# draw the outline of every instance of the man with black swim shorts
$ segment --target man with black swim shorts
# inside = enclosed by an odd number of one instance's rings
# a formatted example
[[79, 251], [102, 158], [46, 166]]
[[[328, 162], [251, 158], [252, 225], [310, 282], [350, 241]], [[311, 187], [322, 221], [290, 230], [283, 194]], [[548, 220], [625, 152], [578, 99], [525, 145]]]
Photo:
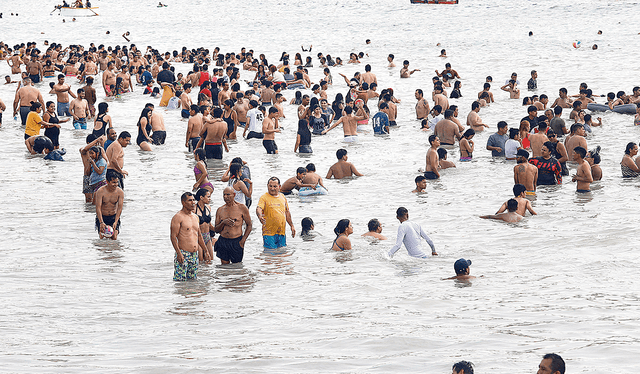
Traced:
[[440, 145], [440, 140], [435, 134], [431, 134], [428, 139], [431, 146], [427, 153], [426, 158], [426, 164], [425, 171], [424, 175], [426, 179], [439, 179], [440, 175], [438, 171], [439, 167], [439, 159], [438, 155], [437, 150]]
[[262, 133], [264, 134], [263, 145], [267, 152], [267, 154], [278, 154], [278, 148], [275, 142], [275, 132], [281, 132], [278, 121], [278, 109], [274, 107], [269, 108], [269, 113], [268, 117], [264, 119], [262, 126]]
[[222, 147], [224, 146], [226, 152], [230, 152], [224, 137], [227, 130], [227, 125], [222, 118], [223, 110], [220, 108], [215, 108], [213, 112], [213, 118], [206, 116], [204, 118], [204, 125], [200, 132], [200, 139], [196, 148], [200, 148], [203, 143], [207, 159], [222, 159], [223, 153]]
[[107, 185], [97, 190], [95, 194], [96, 215], [95, 226], [99, 233], [100, 239], [104, 237], [104, 232], [107, 225], [113, 227], [113, 234], [110, 239], [116, 240], [120, 230], [120, 219], [123, 207], [124, 193], [122, 189], [118, 187], [119, 179], [116, 173], [112, 170], [108, 170], [106, 175]]
[[[223, 198], [225, 205], [219, 207], [216, 213], [215, 224], [215, 229], [220, 235], [214, 246], [217, 258], [220, 258], [222, 264], [236, 263], [242, 262], [245, 243], [252, 229], [252, 224], [248, 208], [244, 205], [235, 201], [235, 190], [231, 187], [226, 187], [223, 192]], [[247, 225], [243, 234], [243, 220]]]

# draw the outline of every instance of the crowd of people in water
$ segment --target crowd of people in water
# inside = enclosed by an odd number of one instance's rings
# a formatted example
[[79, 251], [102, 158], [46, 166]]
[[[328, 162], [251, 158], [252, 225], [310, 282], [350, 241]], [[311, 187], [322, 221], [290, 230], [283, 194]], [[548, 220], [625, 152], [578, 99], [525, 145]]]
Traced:
[[[199, 262], [219, 258], [222, 264], [242, 262], [245, 241], [252, 231], [251, 207], [254, 189], [248, 164], [239, 157], [233, 159], [220, 181], [229, 184], [223, 191], [224, 204], [213, 215], [210, 204], [214, 188], [207, 171], [207, 160], [222, 158], [242, 130], [241, 139], [261, 139], [265, 154], [278, 154], [277, 141], [285, 106], [295, 106], [299, 123], [293, 152], [313, 153], [312, 140], [342, 125], [344, 143], [358, 142], [359, 133], [372, 131], [377, 136], [388, 136], [397, 123], [399, 101], [391, 87], [378, 91], [378, 80], [369, 63], [352, 77], [342, 74], [335, 81], [331, 70], [344, 64], [358, 65], [369, 57], [363, 53], [351, 53], [347, 61], [318, 52], [314, 57], [311, 46], [292, 57], [284, 51], [275, 64], [268, 62], [266, 56], [244, 48], [238, 53], [200, 48], [161, 53], [151, 47], [139, 51], [138, 46], [66, 45], [45, 42], [44, 52], [33, 42], [11, 46], [0, 42], [0, 56], [9, 66], [12, 74], [5, 77], [5, 85], [17, 85], [12, 105], [14, 120], [21, 123], [28, 153], [45, 155], [45, 159], [63, 161], [66, 153], [58, 138], [64, 123], [69, 122], [75, 130], [91, 131], [79, 152], [83, 163], [83, 191], [87, 203], [96, 204], [95, 225], [100, 237], [119, 238], [125, 183], [124, 150], [131, 142], [132, 133], [116, 130], [109, 113], [118, 102], [98, 102], [98, 97], [125, 97], [132, 94], [148, 95], [149, 101], [139, 113], [135, 143], [143, 151], [152, 152], [154, 147], [164, 145], [167, 135], [163, 115], [155, 106], [171, 109], [186, 122], [185, 147], [195, 158], [193, 191], [182, 194], [182, 209], [171, 220], [171, 239], [175, 252], [175, 280], [195, 279]], [[595, 95], [584, 82], [573, 96], [563, 87], [552, 105], [546, 93], [522, 98], [527, 113], [515, 128], [500, 120], [485, 147], [492, 157], [513, 160], [514, 197], [503, 204], [495, 214], [480, 217], [517, 223], [526, 213], [535, 214], [531, 202], [539, 186], [561, 184], [569, 174], [569, 164], [577, 169], [571, 177], [578, 193], [590, 193], [592, 182], [602, 180], [600, 147], [587, 145], [587, 135], [603, 122], [590, 107], [600, 95]], [[415, 89], [415, 115], [421, 130], [430, 132], [424, 172], [415, 178], [415, 193], [426, 191], [428, 180], [443, 178], [443, 170], [457, 166], [448, 157], [448, 150], [459, 149], [459, 162], [471, 161], [477, 152], [473, 137], [491, 127], [483, 121], [478, 112], [495, 101], [492, 89], [493, 78], [488, 75], [464, 122], [458, 118], [460, 108], [449, 100], [462, 97], [462, 76], [447, 62], [442, 71], [435, 70], [430, 101], [422, 89]], [[262, 225], [263, 246], [267, 249], [286, 247], [286, 225], [294, 237], [296, 232], [286, 197], [296, 191], [300, 195], [321, 195], [329, 193], [313, 162], [282, 183], [278, 177], [269, 178], [266, 191], [259, 199], [254, 213]], [[400, 223], [395, 245], [387, 253], [391, 257], [404, 245], [411, 257], [428, 258], [422, 250], [423, 239], [431, 248], [431, 255], [437, 255], [435, 244], [418, 224], [409, 220], [409, 210], [400, 206], [395, 213]], [[608, 94], [598, 110], [636, 107], [634, 125], [640, 125], [640, 87], [633, 87], [631, 96], [622, 91]], [[330, 167], [324, 179], [363, 176], [349, 160], [346, 148], [336, 150], [336, 163]], [[627, 143], [621, 163], [622, 177], [640, 177], [640, 161], [637, 143]], [[354, 229], [348, 218], [337, 222], [332, 251], [350, 251]], [[514, 100], [521, 100], [520, 82], [515, 72], [499, 87]], [[372, 219], [364, 236], [385, 241], [380, 221]], [[456, 279], [469, 279], [469, 260], [461, 259], [455, 263]], [[300, 235], [307, 240], [314, 240], [313, 219], [304, 217]], [[418, 69], [410, 69], [410, 61], [404, 60], [397, 78], [409, 80]], [[343, 80], [347, 87], [345, 94], [337, 93], [331, 103], [327, 93], [329, 86], [343, 86]], [[533, 94], [537, 88], [537, 72], [533, 70], [526, 89]], [[55, 100], [45, 102], [41, 90], [46, 80]], [[317, 83], [311, 81], [309, 69], [321, 69], [323, 78]], [[176, 73], [176, 64], [190, 64], [188, 74]], [[387, 55], [388, 68], [395, 69], [395, 55]], [[0, 126], [6, 105], [0, 99]], [[284, 95], [287, 91], [294, 96], [288, 103]], [[448, 56], [443, 48], [439, 57]], [[71, 84], [83, 86], [72, 90]]]

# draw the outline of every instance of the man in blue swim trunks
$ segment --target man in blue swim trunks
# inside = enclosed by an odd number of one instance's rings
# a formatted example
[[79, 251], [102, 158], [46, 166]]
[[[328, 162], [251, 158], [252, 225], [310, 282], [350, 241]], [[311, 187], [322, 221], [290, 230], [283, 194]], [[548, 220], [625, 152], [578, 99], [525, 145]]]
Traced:
[[90, 112], [88, 103], [85, 97], [85, 91], [81, 88], [77, 90], [77, 97], [70, 102], [69, 111], [73, 117], [73, 125], [76, 130], [81, 129], [87, 129], [87, 118], [90, 117]]
[[191, 83], [186, 83], [184, 86], [184, 90], [181, 95], [180, 97], [181, 107], [181, 117], [187, 119], [190, 117], [190, 111], [192, 104], [191, 97], [190, 99], [189, 95], [192, 89], [192, 87]]
[[295, 237], [296, 232], [289, 209], [287, 201], [283, 194], [280, 193], [280, 180], [276, 177], [271, 177], [268, 181], [268, 192], [261, 196], [256, 211], [256, 215], [263, 226], [262, 230], [263, 236], [263, 244], [266, 249], [276, 249], [286, 246], [286, 223], [290, 224], [292, 237]]
[[75, 100], [76, 96], [71, 90], [71, 87], [65, 83], [65, 75], [59, 73], [58, 78], [58, 83], [52, 86], [52, 93], [56, 94], [57, 98], [57, 112], [58, 116], [71, 116], [69, 109], [69, 95], [71, 95]]
[[171, 242], [175, 251], [174, 262], [174, 281], [184, 281], [197, 278], [198, 258], [198, 245], [205, 249], [205, 244], [200, 229], [198, 216], [194, 213], [196, 208], [196, 200], [192, 193], [186, 191], [181, 197], [182, 209], [172, 217], [170, 228], [170, 236]]

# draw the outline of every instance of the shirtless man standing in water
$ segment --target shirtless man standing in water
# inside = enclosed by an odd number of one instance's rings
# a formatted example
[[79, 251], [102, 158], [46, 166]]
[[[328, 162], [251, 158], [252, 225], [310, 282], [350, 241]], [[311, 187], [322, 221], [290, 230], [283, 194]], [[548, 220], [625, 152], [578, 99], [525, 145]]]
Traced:
[[71, 116], [69, 109], [69, 95], [71, 95], [75, 100], [76, 96], [71, 90], [71, 87], [65, 83], [65, 76], [62, 74], [58, 74], [58, 83], [52, 87], [52, 93], [56, 94], [57, 98], [57, 112], [58, 116]]
[[[230, 152], [224, 137], [227, 130], [227, 124], [221, 119], [223, 111], [221, 108], [215, 108], [213, 112], [213, 119], [208, 118], [204, 118], [204, 125], [199, 133], [200, 139], [196, 148], [200, 148], [204, 144], [207, 159], [222, 159], [223, 153], [223, 145], [226, 152]], [[204, 136], [206, 132], [206, 139]]]
[[400, 77], [403, 78], [408, 78], [414, 73], [417, 71], [421, 71], [419, 69], [409, 70], [409, 62], [408, 60], [404, 60], [403, 64], [403, 68], [400, 71]]
[[322, 132], [322, 136], [340, 124], [343, 124], [344, 141], [348, 142], [352, 142], [357, 141], [357, 122], [368, 119], [368, 115], [360, 116], [353, 116], [353, 108], [350, 106], [346, 106], [344, 109], [345, 115], [343, 116], [330, 127]]
[[426, 179], [439, 179], [440, 175], [438, 171], [439, 167], [439, 156], [438, 158], [437, 150], [440, 145], [440, 140], [435, 134], [431, 134], [428, 139], [431, 146], [427, 153], [426, 158], [426, 164], [425, 171], [424, 175]]
[[587, 153], [586, 149], [580, 146], [574, 148], [573, 160], [578, 164], [578, 168], [576, 174], [572, 176], [572, 181], [577, 182], [577, 193], [585, 193], [590, 192], [590, 185], [593, 181], [590, 164], [584, 159], [586, 157]]
[[184, 281], [197, 278], [198, 258], [198, 246], [206, 248], [200, 229], [198, 216], [194, 213], [196, 208], [196, 201], [192, 193], [186, 191], [181, 197], [182, 209], [172, 217], [170, 228], [170, 239], [175, 251], [174, 264], [174, 281]]
[[19, 111], [21, 119], [22, 126], [25, 126], [27, 117], [30, 111], [31, 102], [39, 102], [42, 106], [42, 108], [45, 108], [45, 104], [41, 92], [37, 88], [33, 87], [32, 83], [29, 77], [23, 80], [24, 84], [23, 87], [19, 88], [16, 92], [13, 104], [13, 114], [15, 118]]
[[104, 71], [102, 77], [102, 82], [105, 93], [108, 97], [110, 91], [109, 86], [111, 85], [115, 85], [116, 83], [116, 75], [114, 71], [114, 62], [110, 60], [107, 64], [107, 70]]
[[519, 149], [516, 154], [517, 165], [514, 168], [514, 183], [524, 185], [526, 189], [526, 195], [535, 196], [538, 174], [538, 168], [528, 162], [529, 154], [525, 149]]
[[94, 199], [96, 207], [96, 229], [98, 229], [100, 238], [104, 237], [103, 233], [107, 225], [111, 226], [113, 230], [112, 240], [116, 240], [119, 233], [120, 223], [120, 219], [123, 207], [124, 193], [122, 189], [118, 187], [119, 180], [117, 175], [112, 170], [108, 170], [106, 174], [107, 185], [102, 187], [97, 190]]
[[[217, 209], [215, 219], [215, 231], [221, 233], [215, 245], [216, 256], [221, 259], [221, 264], [237, 263], [242, 262], [245, 243], [252, 229], [252, 222], [249, 211], [245, 204], [239, 203], [235, 201], [235, 190], [231, 186], [224, 188], [223, 195], [223, 199], [225, 204]], [[247, 225], [243, 234], [243, 221]]]
[[354, 175], [357, 176], [363, 176], [355, 167], [354, 165], [348, 162], [347, 150], [343, 149], [339, 149], [336, 153], [336, 155], [338, 162], [331, 166], [327, 174], [326, 179], [330, 179], [332, 176], [336, 179], [340, 179]]
[[85, 91], [81, 88], [77, 90], [77, 97], [73, 100], [71, 102], [69, 106], [69, 111], [73, 117], [73, 125], [75, 129], [87, 129], [87, 118], [89, 118], [91, 114], [89, 108], [88, 102], [85, 98]]

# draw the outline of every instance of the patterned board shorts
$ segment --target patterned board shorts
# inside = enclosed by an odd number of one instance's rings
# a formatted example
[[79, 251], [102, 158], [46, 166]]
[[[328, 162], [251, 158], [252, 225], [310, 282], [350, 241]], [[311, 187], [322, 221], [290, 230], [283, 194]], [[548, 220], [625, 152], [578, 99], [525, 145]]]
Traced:
[[184, 281], [197, 278], [197, 272], [199, 259], [198, 258], [198, 251], [190, 252], [180, 250], [183, 256], [184, 260], [182, 264], [179, 263], [177, 259], [177, 254], [175, 254], [174, 259], [174, 274], [173, 281]]

